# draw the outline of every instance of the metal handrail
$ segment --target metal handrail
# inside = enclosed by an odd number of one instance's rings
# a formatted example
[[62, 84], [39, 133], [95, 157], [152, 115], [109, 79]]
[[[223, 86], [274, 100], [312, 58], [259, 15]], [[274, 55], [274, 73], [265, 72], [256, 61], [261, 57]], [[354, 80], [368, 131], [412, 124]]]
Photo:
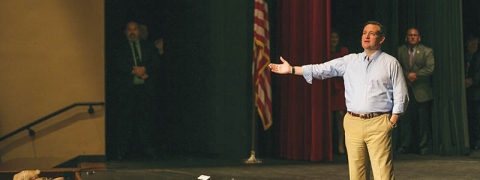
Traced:
[[89, 114], [93, 114], [94, 112], [94, 108], [93, 110], [92, 106], [101, 106], [105, 104], [104, 102], [78, 102], [71, 105], [65, 107], [50, 114], [39, 119], [12, 132], [0, 138], [0, 142], [24, 130], [28, 130], [30, 136], [34, 136], [35, 135], [35, 131], [31, 130], [30, 128], [35, 125], [45, 121], [50, 118], [51, 118], [68, 110], [77, 106], [89, 106], [88, 112]]

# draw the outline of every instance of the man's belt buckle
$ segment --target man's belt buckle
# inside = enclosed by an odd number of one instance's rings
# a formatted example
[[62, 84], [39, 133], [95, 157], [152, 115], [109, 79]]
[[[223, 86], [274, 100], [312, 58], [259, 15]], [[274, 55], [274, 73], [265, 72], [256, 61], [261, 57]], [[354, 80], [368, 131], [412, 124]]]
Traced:
[[361, 113], [360, 118], [365, 119], [369, 119], [377, 116], [379, 114], [375, 113], [370, 113], [368, 114], [362, 114]]

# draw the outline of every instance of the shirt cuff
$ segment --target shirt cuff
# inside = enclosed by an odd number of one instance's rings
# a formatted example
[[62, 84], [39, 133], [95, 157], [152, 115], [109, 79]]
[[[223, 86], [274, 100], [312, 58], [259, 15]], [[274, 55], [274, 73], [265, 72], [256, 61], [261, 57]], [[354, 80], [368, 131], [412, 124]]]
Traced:
[[313, 79], [312, 72], [312, 65], [304, 65], [303, 67], [302, 65], [303, 76], [305, 79], [307, 83], [312, 84]]

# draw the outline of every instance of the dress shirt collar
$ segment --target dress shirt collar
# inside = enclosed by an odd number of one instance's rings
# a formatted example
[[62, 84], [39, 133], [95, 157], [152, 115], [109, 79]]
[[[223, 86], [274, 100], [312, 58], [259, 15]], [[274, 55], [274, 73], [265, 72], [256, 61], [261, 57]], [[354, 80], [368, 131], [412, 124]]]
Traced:
[[409, 45], [407, 46], [409, 51], [408, 50], [409, 54], [411, 52], [415, 52], [418, 45], [413, 46], [415, 47], [410, 47]]
[[137, 40], [132, 42], [133, 41], [128, 41], [130, 44], [137, 45], [140, 43], [140, 39]]
[[[371, 61], [377, 59], [380, 55], [382, 52], [381, 50], [377, 50], [376, 52], [371, 55], [369, 60]], [[364, 51], [361, 55], [364, 57], [363, 60], [366, 61], [368, 60], [368, 57]]]

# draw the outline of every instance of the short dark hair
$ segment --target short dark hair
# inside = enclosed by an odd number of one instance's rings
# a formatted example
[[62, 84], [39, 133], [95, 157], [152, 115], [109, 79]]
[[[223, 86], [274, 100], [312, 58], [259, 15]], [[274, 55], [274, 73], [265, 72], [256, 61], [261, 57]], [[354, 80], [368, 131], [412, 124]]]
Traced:
[[128, 29], [128, 26], [131, 24], [135, 24], [137, 28], [139, 28], [139, 24], [137, 22], [133, 21], [130, 21], [125, 25], [125, 29]]
[[417, 28], [413, 27], [409, 27], [406, 31], [406, 35], [408, 35], [408, 32], [411, 30], [415, 30], [419, 33], [417, 34], [420, 35], [420, 32]]
[[464, 39], [465, 43], [467, 43], [476, 39], [478, 39], [478, 36], [475, 34], [471, 33], [466, 35], [465, 36], [465, 41]]
[[364, 27], [370, 24], [376, 25], [380, 27], [380, 29], [378, 33], [378, 34], [380, 37], [384, 37], [384, 36], [386, 32], [386, 31], [385, 27], [380, 23], [376, 21], [369, 21], [365, 23]]

